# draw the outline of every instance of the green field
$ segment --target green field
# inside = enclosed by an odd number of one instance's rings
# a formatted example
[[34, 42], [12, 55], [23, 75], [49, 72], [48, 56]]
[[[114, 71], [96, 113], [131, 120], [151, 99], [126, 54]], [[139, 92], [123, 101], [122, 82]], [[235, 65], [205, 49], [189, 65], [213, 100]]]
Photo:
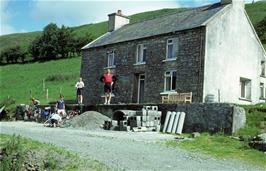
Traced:
[[[2, 100], [8, 97], [15, 98], [16, 104], [23, 103], [30, 103], [30, 92], [33, 97], [40, 99], [42, 104], [48, 103], [50, 101], [55, 101], [59, 97], [60, 91], [64, 95], [66, 99], [75, 99], [75, 84], [79, 77], [80, 68], [80, 64], [81, 58], [77, 57], [73, 58], [61, 60], [51, 61], [43, 63], [22, 64], [18, 64], [3, 66], [1, 66], [1, 75], [0, 90], [1, 88], [0, 99]], [[49, 100], [45, 98], [46, 93], [43, 88], [48, 89]], [[45, 82], [43, 87], [43, 79]]]

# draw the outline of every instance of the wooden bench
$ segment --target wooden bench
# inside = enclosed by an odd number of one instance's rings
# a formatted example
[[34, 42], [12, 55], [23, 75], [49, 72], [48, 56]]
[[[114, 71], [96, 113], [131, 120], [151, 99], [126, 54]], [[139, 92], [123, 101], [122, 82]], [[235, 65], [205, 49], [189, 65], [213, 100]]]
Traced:
[[171, 93], [167, 95], [163, 96], [162, 97], [162, 103], [167, 103], [171, 104], [178, 103], [192, 103], [192, 92], [186, 93], [179, 93], [175, 92], [177, 93]]

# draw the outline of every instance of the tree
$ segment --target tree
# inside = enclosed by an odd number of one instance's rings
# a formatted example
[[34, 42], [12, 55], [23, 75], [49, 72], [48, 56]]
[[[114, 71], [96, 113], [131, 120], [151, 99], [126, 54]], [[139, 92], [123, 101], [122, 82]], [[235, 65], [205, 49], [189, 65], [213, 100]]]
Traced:
[[86, 44], [90, 43], [93, 39], [91, 34], [87, 34], [84, 36], [79, 38], [75, 38], [74, 41], [75, 52], [79, 54], [81, 53], [81, 48], [85, 46]]
[[41, 50], [42, 46], [42, 42], [41, 37], [36, 37], [32, 42], [30, 46], [29, 47], [28, 51], [31, 55], [33, 59], [33, 60], [38, 61], [36, 60], [40, 59]]
[[70, 51], [70, 47], [71, 43], [70, 43], [72, 39], [71, 34], [71, 32], [69, 28], [64, 26], [63, 24], [60, 30], [59, 28], [58, 35], [58, 54], [60, 54], [62, 58], [68, 57], [68, 55]]
[[57, 57], [58, 47], [58, 28], [56, 24], [52, 23], [49, 23], [44, 29], [43, 33], [41, 37], [41, 41], [40, 56], [43, 59], [47, 60], [51, 59], [55, 59]]
[[5, 63], [3, 62], [6, 61], [6, 63], [17, 63], [20, 58], [21, 62], [24, 62], [25, 57], [26, 53], [23, 51], [19, 45], [18, 45], [16, 46], [15, 46], [8, 48], [4, 50], [3, 51], [1, 54], [1, 63]]

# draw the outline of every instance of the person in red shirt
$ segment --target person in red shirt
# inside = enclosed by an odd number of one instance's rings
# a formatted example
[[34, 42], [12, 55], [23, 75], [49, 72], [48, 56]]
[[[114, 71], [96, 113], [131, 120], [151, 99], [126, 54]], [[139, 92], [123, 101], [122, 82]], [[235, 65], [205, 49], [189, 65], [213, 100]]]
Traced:
[[103, 74], [102, 80], [104, 84], [105, 101], [104, 105], [105, 104], [110, 104], [111, 100], [113, 81], [113, 75], [110, 70], [109, 68], [104, 75]]

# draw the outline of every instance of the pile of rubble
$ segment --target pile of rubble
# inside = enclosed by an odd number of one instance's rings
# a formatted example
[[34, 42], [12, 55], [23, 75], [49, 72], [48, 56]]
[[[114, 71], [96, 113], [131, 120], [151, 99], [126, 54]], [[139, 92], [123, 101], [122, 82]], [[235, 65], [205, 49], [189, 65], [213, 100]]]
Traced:
[[67, 120], [66, 121], [63, 126], [65, 127], [80, 128], [92, 130], [96, 130], [102, 128], [105, 121], [111, 120], [110, 119], [110, 118], [98, 112], [94, 111], [89, 111], [84, 113], [83, 113], [80, 115], [76, 116], [71, 119]]

